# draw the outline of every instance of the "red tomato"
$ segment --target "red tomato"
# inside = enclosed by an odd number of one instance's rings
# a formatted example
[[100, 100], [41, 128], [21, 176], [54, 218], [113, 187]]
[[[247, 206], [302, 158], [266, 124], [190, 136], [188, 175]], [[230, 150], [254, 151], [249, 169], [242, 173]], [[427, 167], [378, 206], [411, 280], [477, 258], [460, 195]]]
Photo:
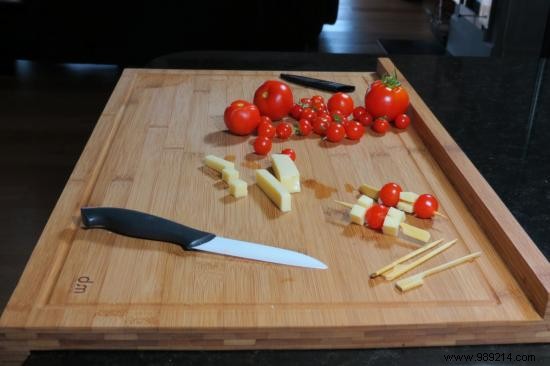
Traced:
[[397, 115], [405, 113], [409, 106], [409, 97], [407, 92], [400, 84], [400, 83], [395, 76], [386, 75], [380, 80], [375, 81], [370, 87], [365, 96], [365, 108], [376, 118], [381, 117], [385, 117], [391, 121], [393, 121]]
[[303, 108], [298, 104], [294, 104], [294, 105], [290, 111], [290, 114], [294, 119], [299, 120], [301, 115], [303, 111]]
[[304, 108], [300, 118], [303, 118], [313, 121], [316, 116], [316, 112], [311, 108]]
[[397, 116], [394, 121], [395, 127], [401, 129], [406, 129], [410, 123], [410, 117], [406, 114], [401, 114]]
[[282, 82], [274, 80], [270, 80], [263, 83], [256, 91], [254, 97], [254, 103], [258, 108], [263, 116], [264, 114], [274, 120], [279, 120], [288, 114], [293, 106], [293, 97], [292, 92], [289, 86]]
[[323, 112], [319, 112], [321, 113], [317, 113], [317, 117], [324, 118], [325, 118], [330, 122], [332, 122], [332, 116], [331, 118], [330, 114]]
[[362, 115], [359, 120], [363, 125], [367, 127], [368, 126], [372, 124], [373, 120], [372, 116], [370, 113], [366, 112], [366, 114]]
[[305, 119], [300, 119], [298, 123], [298, 129], [301, 135], [306, 136], [310, 135], [313, 129], [313, 128], [309, 120]]
[[289, 156], [294, 162], [296, 159], [296, 154], [294, 150], [290, 148], [285, 148], [287, 149], [283, 149], [281, 153], [284, 154], [289, 155]]
[[247, 135], [252, 133], [256, 129], [260, 122], [260, 112], [256, 106], [244, 100], [236, 100], [229, 105], [225, 110], [224, 115], [224, 121], [229, 131], [234, 134], [239, 135]]
[[292, 131], [293, 131], [292, 127], [289, 123], [283, 122], [276, 127], [276, 136], [282, 139], [287, 139], [292, 135]]
[[257, 131], [258, 136], [264, 136], [269, 138], [273, 138], [275, 136], [276, 130], [272, 123], [265, 121], [259, 123], [259, 125]]
[[389, 208], [383, 205], [375, 204], [369, 208], [366, 213], [365, 217], [367, 224], [367, 226], [373, 229], [381, 229], [385, 218], [389, 209]]
[[360, 106], [358, 106], [353, 110], [353, 114], [354, 120], [359, 121], [360, 121], [361, 117], [367, 113], [367, 111], [364, 107]]
[[433, 195], [427, 194], [421, 194], [415, 202], [413, 208], [416, 216], [420, 218], [431, 218], [437, 210], [439, 205], [437, 199]]
[[353, 140], [359, 140], [364, 134], [365, 130], [364, 126], [360, 123], [355, 121], [347, 121], [344, 125], [346, 135], [348, 139]]
[[342, 112], [338, 110], [333, 110], [335, 111], [331, 111], [331, 115], [333, 122], [338, 123], [342, 123], [347, 120], [346, 116]]
[[380, 134], [384, 134], [390, 129], [390, 125], [388, 121], [384, 118], [380, 117], [373, 122], [372, 129], [376, 132]]
[[300, 104], [301, 104], [303, 108], [307, 108], [311, 107], [311, 104], [312, 102], [310, 98], [301, 98], [300, 100]]
[[379, 197], [383, 204], [391, 207], [396, 206], [399, 201], [399, 196], [403, 189], [397, 184], [392, 182], [386, 184], [381, 188], [379, 193]]
[[353, 100], [350, 96], [342, 92], [338, 92], [330, 97], [327, 104], [328, 110], [332, 113], [337, 110], [341, 111], [346, 118], [352, 113], [354, 109], [354, 105]]
[[326, 137], [328, 141], [334, 142], [338, 142], [342, 140], [345, 136], [345, 129], [342, 124], [335, 123], [331, 123], [327, 130], [326, 131]]
[[312, 101], [312, 109], [317, 112], [320, 112], [326, 110], [326, 106], [325, 106], [324, 102]]
[[316, 117], [313, 122], [312, 124], [313, 130], [316, 134], [323, 136], [325, 135], [328, 128], [331, 122], [327, 119], [329, 118], [321, 117]]
[[322, 96], [318, 95], [315, 95], [311, 97], [311, 102], [314, 103], [323, 103], [324, 105], [324, 98]]
[[257, 154], [263, 155], [267, 155], [268, 154], [272, 147], [272, 143], [271, 139], [265, 136], [260, 136], [255, 139], [253, 144], [254, 150]]

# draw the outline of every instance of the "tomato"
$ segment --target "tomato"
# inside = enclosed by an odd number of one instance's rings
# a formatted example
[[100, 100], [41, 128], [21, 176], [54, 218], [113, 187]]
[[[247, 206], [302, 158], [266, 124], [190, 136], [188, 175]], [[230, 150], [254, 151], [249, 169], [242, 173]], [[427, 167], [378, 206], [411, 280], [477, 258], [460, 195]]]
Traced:
[[341, 111], [346, 118], [352, 113], [354, 109], [354, 105], [353, 100], [350, 96], [342, 92], [338, 92], [330, 97], [327, 104], [328, 110], [332, 113], [336, 110]]
[[312, 109], [317, 112], [323, 111], [326, 110], [327, 107], [325, 106], [324, 102], [314, 101], [312, 101]]
[[285, 148], [287, 149], [283, 149], [281, 153], [288, 155], [294, 162], [296, 159], [296, 154], [294, 150], [290, 148]]
[[379, 197], [383, 204], [391, 207], [396, 206], [399, 201], [399, 197], [401, 192], [402, 192], [402, 188], [398, 184], [390, 182], [386, 184], [380, 189], [379, 193]]
[[258, 136], [264, 136], [269, 138], [273, 138], [275, 136], [276, 130], [272, 123], [265, 121], [259, 123], [259, 125], [257, 131]]
[[390, 129], [390, 125], [388, 121], [384, 118], [380, 117], [373, 122], [372, 129], [376, 132], [380, 134], [384, 134]]
[[317, 117], [324, 118], [328, 120], [330, 122], [332, 122], [332, 116], [331, 118], [330, 114], [323, 112], [319, 112], [321, 113], [317, 113]]
[[316, 134], [323, 136], [325, 135], [330, 123], [329, 119], [324, 117], [316, 117], [313, 122], [312, 124], [313, 130]]
[[293, 106], [293, 95], [289, 86], [281, 81], [270, 80], [263, 83], [256, 91], [254, 97], [254, 103], [258, 108], [263, 116], [264, 114], [274, 120], [279, 120], [288, 114]]
[[304, 108], [300, 118], [304, 118], [309, 120], [312, 121], [314, 120], [316, 116], [316, 112], [311, 108]]
[[373, 120], [372, 116], [370, 113], [366, 112], [366, 114], [362, 115], [359, 120], [360, 123], [367, 127], [368, 126], [372, 124]]
[[265, 136], [260, 136], [255, 139], [253, 144], [254, 150], [257, 154], [263, 155], [267, 155], [268, 154], [272, 147], [272, 143], [271, 139]]
[[300, 119], [298, 123], [298, 129], [300, 134], [304, 136], [306, 136], [310, 135], [313, 129], [312, 125], [309, 120], [305, 119]]
[[320, 103], [324, 104], [324, 98], [322, 96], [318, 95], [315, 95], [311, 97], [311, 103], [315, 104], [316, 103]]
[[353, 114], [354, 120], [359, 121], [360, 121], [360, 118], [367, 113], [367, 111], [364, 107], [360, 106], [358, 106], [353, 110]]
[[276, 136], [282, 139], [287, 139], [292, 135], [292, 131], [293, 131], [292, 127], [289, 123], [283, 122], [276, 127]]
[[427, 194], [421, 194], [415, 202], [413, 207], [415, 215], [420, 218], [430, 218], [434, 215], [437, 210], [439, 205], [437, 199], [433, 195]]
[[301, 104], [303, 108], [307, 108], [311, 107], [311, 104], [312, 102], [310, 98], [301, 98], [300, 100], [300, 104]]
[[347, 119], [343, 113], [344, 112], [342, 112], [338, 110], [333, 110], [335, 111], [331, 111], [331, 115], [333, 122], [337, 123], [341, 123], [347, 120]]
[[365, 107], [375, 118], [382, 117], [386, 117], [388, 120], [393, 121], [397, 115], [405, 113], [409, 106], [409, 97], [407, 92], [400, 84], [400, 83], [395, 76], [386, 75], [380, 80], [375, 81], [370, 87], [365, 96]]
[[224, 121], [229, 131], [234, 134], [239, 135], [247, 135], [252, 133], [256, 129], [260, 122], [260, 112], [256, 106], [244, 100], [236, 100], [229, 105], [225, 110], [224, 115]]
[[367, 226], [373, 229], [381, 229], [389, 208], [383, 205], [375, 204], [369, 208], [366, 213], [365, 217], [367, 224]]
[[334, 142], [338, 142], [342, 140], [345, 136], [345, 129], [342, 124], [335, 123], [331, 123], [326, 131], [326, 137], [328, 141]]
[[294, 119], [299, 120], [301, 115], [303, 111], [303, 107], [298, 104], [294, 104], [290, 111], [290, 114]]
[[359, 140], [364, 134], [365, 130], [364, 126], [360, 123], [355, 121], [347, 121], [344, 125], [346, 135], [348, 139], [353, 140]]
[[397, 116], [394, 121], [395, 127], [401, 129], [406, 129], [410, 123], [410, 117], [406, 114], [401, 114]]

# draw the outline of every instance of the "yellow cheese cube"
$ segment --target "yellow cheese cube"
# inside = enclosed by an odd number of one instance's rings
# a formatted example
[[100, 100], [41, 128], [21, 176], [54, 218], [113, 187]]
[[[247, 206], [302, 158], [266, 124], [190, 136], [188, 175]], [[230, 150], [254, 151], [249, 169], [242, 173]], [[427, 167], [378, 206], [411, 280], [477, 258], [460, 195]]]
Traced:
[[364, 207], [368, 209], [369, 208], [374, 204], [374, 200], [372, 198], [365, 195], [361, 195], [357, 201], [357, 204]]
[[233, 179], [239, 178], [239, 172], [235, 168], [227, 167], [222, 170], [222, 179], [227, 183], [229, 183], [230, 180]]
[[405, 223], [401, 223], [400, 226], [402, 230], [404, 235], [408, 236], [417, 240], [425, 242], [428, 242], [430, 238], [430, 233], [427, 231], [416, 227]]
[[418, 199], [419, 195], [417, 193], [411, 192], [400, 192], [399, 196], [399, 200], [404, 201], [411, 204], [415, 204], [413, 203]]
[[391, 217], [396, 220], [398, 224], [399, 224], [405, 221], [406, 220], [406, 216], [404, 212], [400, 210], [393, 207], [390, 207], [388, 211], [387, 216]]
[[365, 215], [367, 211], [367, 208], [357, 204], [353, 205], [351, 210], [350, 213], [351, 222], [360, 225], [364, 225], [365, 221]]
[[397, 237], [398, 236], [399, 222], [394, 218], [388, 215], [387, 215], [384, 220], [382, 228], [382, 232], [385, 234]]
[[400, 210], [408, 213], [412, 213], [414, 212], [413, 205], [410, 204], [402, 201], [401, 201], [397, 203], [396, 207]]
[[207, 155], [204, 159], [204, 164], [209, 167], [221, 173], [223, 169], [229, 167], [234, 168], [234, 163], [223, 159], [213, 155]]
[[366, 184], [362, 184], [359, 188], [359, 191], [363, 194], [375, 200], [378, 199], [379, 191], [377, 188], [371, 186]]
[[257, 169], [256, 172], [256, 183], [273, 202], [278, 206], [281, 211], [286, 212], [291, 211], [291, 198], [290, 194], [286, 188], [272, 175], [265, 169]]
[[243, 180], [237, 178], [233, 178], [229, 180], [229, 193], [235, 197], [237, 198], [247, 196], [247, 187], [248, 187], [247, 183]]
[[284, 154], [272, 154], [271, 157], [273, 165], [273, 170], [277, 178], [287, 189], [291, 193], [300, 192], [300, 177], [299, 172], [294, 162], [288, 155]]

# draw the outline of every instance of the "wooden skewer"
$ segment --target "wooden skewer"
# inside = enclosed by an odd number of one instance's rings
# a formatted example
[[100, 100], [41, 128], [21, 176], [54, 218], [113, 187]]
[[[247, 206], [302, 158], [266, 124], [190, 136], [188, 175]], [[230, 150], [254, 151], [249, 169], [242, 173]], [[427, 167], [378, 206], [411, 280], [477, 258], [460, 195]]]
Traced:
[[445, 270], [466, 262], [470, 261], [480, 256], [482, 252], [476, 252], [435, 267], [425, 271], [412, 276], [406, 278], [396, 282], [396, 286], [399, 290], [404, 292], [417, 287], [423, 285], [423, 279], [428, 276]]
[[457, 239], [455, 239], [443, 245], [429, 253], [412, 262], [409, 264], [399, 264], [395, 266], [392, 270], [383, 275], [386, 280], [392, 280], [413, 269], [440, 253], [447, 249], [457, 242]]
[[354, 205], [350, 203], [345, 202], [337, 200], [335, 200], [333, 201], [343, 206], [347, 207], [351, 209]]
[[425, 245], [411, 252], [406, 255], [399, 258], [387, 265], [370, 274], [370, 277], [373, 278], [379, 276], [393, 268], [397, 265], [410, 259], [432, 248], [441, 243], [444, 239], [440, 239]]

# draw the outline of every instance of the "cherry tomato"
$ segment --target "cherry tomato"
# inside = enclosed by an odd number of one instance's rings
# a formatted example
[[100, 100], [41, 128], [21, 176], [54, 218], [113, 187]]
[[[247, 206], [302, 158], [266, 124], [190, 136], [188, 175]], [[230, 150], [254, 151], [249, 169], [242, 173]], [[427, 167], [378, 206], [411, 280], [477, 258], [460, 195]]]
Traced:
[[264, 121], [259, 124], [257, 131], [258, 136], [264, 136], [270, 138], [270, 139], [274, 137], [276, 133], [276, 130], [272, 123], [265, 121]]
[[294, 162], [296, 159], [296, 154], [294, 150], [290, 148], [286, 148], [280, 153], [288, 155]]
[[354, 120], [359, 121], [360, 121], [361, 116], [365, 115], [367, 112], [365, 108], [361, 106], [357, 106], [353, 111], [353, 116]]
[[325, 106], [324, 102], [314, 101], [312, 101], [312, 109], [317, 112], [323, 111], [326, 110], [326, 106]]
[[401, 129], [406, 129], [410, 123], [410, 117], [406, 114], [401, 114], [397, 116], [394, 121], [395, 127]]
[[310, 135], [313, 129], [312, 125], [309, 120], [305, 119], [300, 119], [298, 123], [298, 129], [300, 134], [304, 136], [306, 136]]
[[324, 98], [322, 96], [318, 95], [315, 95], [311, 97], [311, 102], [314, 103], [323, 103], [324, 105]]
[[293, 106], [293, 97], [292, 92], [289, 86], [281, 81], [270, 80], [263, 83], [256, 91], [254, 97], [254, 103], [258, 108], [263, 116], [264, 114], [274, 120], [279, 120], [288, 114]]
[[294, 119], [299, 120], [301, 115], [303, 111], [303, 107], [298, 104], [294, 104], [294, 105], [290, 111], [290, 114]]
[[366, 112], [366, 114], [362, 115], [359, 120], [359, 122], [360, 122], [366, 127], [372, 124], [373, 120], [372, 116], [370, 113]]
[[413, 206], [414, 212], [417, 217], [422, 218], [431, 218], [437, 210], [439, 205], [437, 199], [433, 195], [427, 194], [421, 194], [415, 202]]
[[293, 131], [292, 127], [289, 123], [283, 122], [276, 127], [276, 133], [277, 137], [283, 139], [287, 139], [292, 135], [292, 131]]
[[326, 139], [332, 142], [338, 142], [342, 140], [345, 136], [345, 129], [342, 124], [335, 123], [331, 123], [326, 131]]
[[332, 122], [332, 118], [330, 114], [323, 112], [319, 112], [321, 113], [317, 113], [317, 117], [324, 118], [325, 118], [330, 122]]
[[397, 115], [405, 113], [409, 105], [409, 97], [407, 92], [400, 84], [400, 83], [395, 76], [386, 75], [380, 80], [375, 81], [370, 87], [365, 96], [365, 108], [376, 118], [385, 116], [388, 120], [393, 121]]
[[304, 108], [310, 108], [312, 102], [310, 98], [301, 98], [300, 101], [301, 106]]
[[350, 96], [342, 92], [338, 92], [330, 97], [327, 104], [328, 109], [332, 114], [336, 110], [341, 111], [346, 118], [352, 113], [354, 109], [354, 105], [353, 100]]
[[390, 182], [386, 184], [380, 189], [379, 193], [379, 197], [383, 204], [390, 207], [396, 206], [399, 201], [399, 197], [401, 192], [402, 192], [402, 188], [398, 184]]
[[255, 139], [253, 144], [254, 150], [257, 154], [263, 155], [267, 155], [271, 150], [272, 146], [272, 142], [271, 139], [265, 136], [260, 136]]
[[367, 226], [373, 229], [381, 229], [385, 218], [389, 209], [389, 208], [383, 205], [375, 204], [369, 208], [366, 213], [365, 217], [367, 224]]
[[312, 124], [313, 130], [316, 134], [323, 136], [325, 135], [328, 128], [331, 123], [328, 119], [329, 118], [321, 117], [316, 117], [313, 122]]
[[390, 125], [388, 121], [384, 118], [380, 117], [373, 122], [372, 129], [376, 132], [380, 134], [384, 134], [390, 129]]
[[252, 133], [258, 126], [260, 122], [260, 112], [256, 106], [244, 100], [236, 100], [229, 105], [225, 110], [224, 115], [224, 122], [231, 133], [238, 135], [247, 135]]
[[301, 115], [300, 114], [300, 118], [303, 118], [313, 121], [316, 116], [316, 112], [311, 108], [307, 107], [309, 108], [304, 108]]
[[346, 135], [348, 139], [353, 140], [359, 140], [364, 134], [365, 130], [364, 126], [360, 123], [355, 121], [347, 121], [344, 125]]
[[346, 116], [342, 112], [338, 110], [333, 110], [335, 111], [331, 111], [331, 115], [333, 122], [338, 123], [342, 123], [347, 120]]

